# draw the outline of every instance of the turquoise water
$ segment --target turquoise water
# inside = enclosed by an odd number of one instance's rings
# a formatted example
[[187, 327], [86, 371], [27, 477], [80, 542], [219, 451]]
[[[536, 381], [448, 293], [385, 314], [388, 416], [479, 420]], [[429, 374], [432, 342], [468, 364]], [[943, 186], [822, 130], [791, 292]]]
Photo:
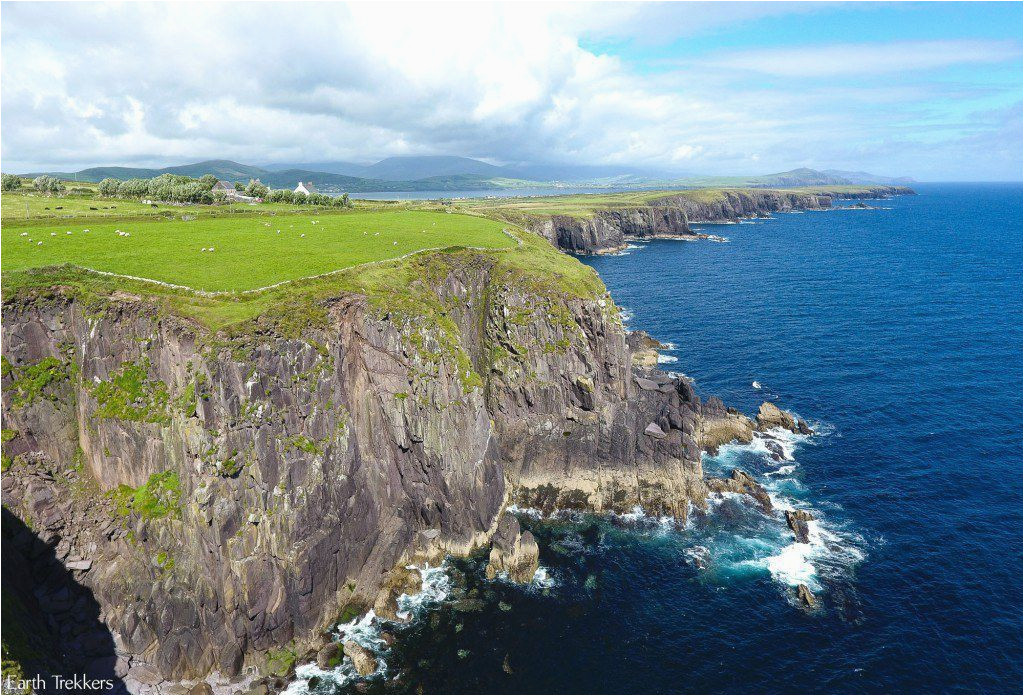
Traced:
[[[920, 195], [878, 203], [883, 209], [781, 215], [751, 224], [705, 227], [730, 243], [651, 241], [623, 256], [586, 259], [601, 274], [619, 304], [630, 310], [630, 324], [674, 345], [662, 367], [687, 373], [703, 395], [715, 394], [751, 414], [766, 397], [808, 419], [819, 434], [786, 442], [791, 459], [774, 462], [761, 446], [729, 447], [704, 463], [710, 473], [741, 466], [765, 483], [778, 506], [812, 509], [818, 518], [809, 547], [794, 544], [780, 516], [767, 517], [739, 499], [720, 499], [681, 530], [658, 520], [585, 517], [523, 521], [538, 535], [547, 582], [524, 588], [482, 579], [483, 558], [451, 563], [444, 598], [400, 634], [386, 655], [388, 670], [365, 686], [371, 691], [484, 692], [750, 692], [1016, 692], [1022, 688], [1022, 266], [1020, 185], [920, 185]], [[810, 584], [822, 603], [817, 611], [804, 611], [792, 598], [796, 582]]]

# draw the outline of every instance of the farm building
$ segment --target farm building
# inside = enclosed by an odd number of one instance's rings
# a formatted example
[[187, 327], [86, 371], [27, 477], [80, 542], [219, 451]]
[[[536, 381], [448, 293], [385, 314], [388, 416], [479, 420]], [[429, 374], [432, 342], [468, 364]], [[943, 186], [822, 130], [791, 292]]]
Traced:
[[312, 182], [302, 182], [300, 181], [297, 186], [294, 190], [294, 193], [303, 193], [308, 195], [320, 192], [318, 190]]

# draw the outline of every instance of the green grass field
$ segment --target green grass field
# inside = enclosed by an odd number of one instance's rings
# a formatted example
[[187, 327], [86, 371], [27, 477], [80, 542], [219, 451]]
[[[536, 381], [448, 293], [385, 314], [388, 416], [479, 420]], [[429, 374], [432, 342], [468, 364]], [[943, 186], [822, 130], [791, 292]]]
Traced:
[[723, 197], [727, 191], [763, 192], [773, 190], [800, 193], [838, 194], [864, 191], [872, 187], [853, 185], [835, 185], [786, 188], [780, 189], [754, 188], [704, 188], [656, 190], [601, 194], [578, 194], [561, 196], [539, 197], [472, 199], [458, 201], [458, 208], [513, 219], [516, 214], [539, 216], [564, 215], [574, 217], [587, 218], [603, 210], [623, 209], [646, 206], [656, 201], [669, 197], [687, 197], [699, 202], [710, 203]]
[[[170, 283], [205, 291], [243, 291], [401, 256], [425, 249], [465, 246], [499, 250], [514, 247], [516, 243], [503, 232], [504, 223], [476, 216], [417, 211], [323, 213], [308, 211], [303, 214], [151, 221], [121, 220], [115, 222], [81, 217], [57, 223], [48, 220], [41, 224], [2, 226], [3, 272], [9, 272], [67, 264]], [[61, 205], [64, 199], [46, 199], [52, 204]], [[117, 229], [131, 236], [118, 236]], [[117, 201], [118, 210], [126, 203]]]

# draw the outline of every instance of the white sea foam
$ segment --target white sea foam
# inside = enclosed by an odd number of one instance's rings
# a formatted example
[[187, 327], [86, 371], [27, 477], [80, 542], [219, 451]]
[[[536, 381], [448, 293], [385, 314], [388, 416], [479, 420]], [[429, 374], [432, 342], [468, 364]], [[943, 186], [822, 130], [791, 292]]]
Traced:
[[425, 608], [445, 600], [452, 590], [451, 579], [447, 574], [445, 564], [433, 567], [427, 564], [423, 566], [411, 565], [407, 568], [419, 570], [422, 580], [421, 590], [414, 595], [404, 594], [396, 599], [399, 610], [395, 615], [404, 620], [414, 618]]
[[544, 566], [539, 566], [530, 583], [531, 587], [543, 590], [554, 587], [558, 584], [556, 580]]
[[[421, 591], [412, 595], [404, 594], [396, 599], [399, 609], [396, 615], [403, 620], [419, 618], [425, 609], [445, 599], [451, 591], [451, 580], [446, 571], [446, 563], [439, 566], [407, 566], [419, 571], [422, 579]], [[381, 629], [383, 622], [372, 609], [365, 614], [346, 623], [339, 624], [331, 634], [337, 642], [353, 641], [372, 652], [377, 660], [378, 670], [367, 678], [372, 679], [387, 672], [385, 657], [388, 647], [381, 637]], [[346, 657], [336, 668], [328, 670], [321, 669], [313, 662], [296, 667], [296, 677], [285, 690], [285, 694], [310, 694], [308, 683], [313, 676], [342, 688], [358, 677], [352, 661]]]
[[659, 364], [674, 363], [678, 361], [678, 357], [663, 354], [659, 353], [657, 357], [657, 361]]
[[751, 383], [752, 388], [760, 390], [761, 388], [762, 390], [762, 385], [757, 381], [756, 380]]

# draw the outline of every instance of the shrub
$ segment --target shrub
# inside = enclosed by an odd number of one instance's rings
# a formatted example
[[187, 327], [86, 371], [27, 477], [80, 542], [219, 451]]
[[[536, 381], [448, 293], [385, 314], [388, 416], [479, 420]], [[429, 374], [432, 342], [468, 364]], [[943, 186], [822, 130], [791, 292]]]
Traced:
[[144, 179], [136, 178], [120, 181], [118, 185], [117, 196], [124, 198], [140, 198], [149, 194], [149, 181]]
[[2, 180], [2, 190], [7, 191], [15, 190], [20, 188], [22, 184], [21, 178], [19, 176], [10, 174], [3, 174], [0, 177]]
[[199, 178], [198, 181], [206, 190], [211, 190], [218, 180], [217, 177], [211, 174], [205, 174]]
[[107, 177], [101, 181], [98, 188], [101, 196], [112, 197], [117, 195], [119, 191], [119, 180]]
[[269, 188], [263, 184], [256, 180], [250, 180], [245, 189], [245, 195], [257, 198], [265, 198], [269, 192]]
[[306, 203], [307, 199], [307, 195], [300, 191], [292, 193], [292, 203], [300, 205]]
[[42, 175], [33, 180], [33, 186], [39, 191], [45, 193], [59, 193], [64, 191], [66, 187], [64, 183], [58, 179], [46, 175]]

